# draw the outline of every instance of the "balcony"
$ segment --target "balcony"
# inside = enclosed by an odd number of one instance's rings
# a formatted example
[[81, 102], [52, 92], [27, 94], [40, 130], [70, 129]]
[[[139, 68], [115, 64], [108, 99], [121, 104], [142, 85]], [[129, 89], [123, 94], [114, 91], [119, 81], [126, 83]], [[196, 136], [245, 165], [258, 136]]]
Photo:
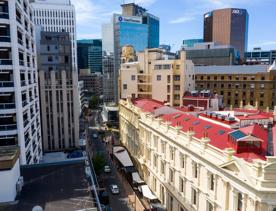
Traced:
[[19, 60], [19, 65], [24, 66], [25, 65], [24, 60]]
[[27, 101], [28, 100], [24, 100], [23, 102], [22, 100], [22, 107], [24, 107], [28, 104]]
[[13, 87], [14, 85], [15, 84], [11, 81], [0, 81], [0, 88], [5, 87]]
[[4, 131], [15, 130], [17, 129], [17, 126], [14, 122], [14, 124], [0, 125], [0, 131]]
[[9, 14], [8, 1], [3, 1], [5, 2], [1, 2], [0, 7], [0, 19], [9, 19]]
[[21, 87], [26, 86], [26, 81], [21, 81]]
[[5, 136], [7, 137], [0, 138], [0, 146], [7, 146], [16, 145], [17, 143], [17, 137], [15, 136]]
[[0, 103], [0, 110], [10, 109], [14, 109], [15, 107], [15, 103]]
[[12, 65], [12, 59], [11, 52], [11, 48], [0, 48], [0, 65]]

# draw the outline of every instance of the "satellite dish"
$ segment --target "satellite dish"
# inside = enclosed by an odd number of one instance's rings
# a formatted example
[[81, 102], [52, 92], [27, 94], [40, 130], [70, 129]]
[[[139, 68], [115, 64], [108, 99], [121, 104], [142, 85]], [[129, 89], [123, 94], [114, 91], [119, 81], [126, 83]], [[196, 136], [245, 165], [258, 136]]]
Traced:
[[43, 208], [42, 207], [37, 205], [38, 206], [33, 207], [32, 210], [33, 211], [43, 211]]

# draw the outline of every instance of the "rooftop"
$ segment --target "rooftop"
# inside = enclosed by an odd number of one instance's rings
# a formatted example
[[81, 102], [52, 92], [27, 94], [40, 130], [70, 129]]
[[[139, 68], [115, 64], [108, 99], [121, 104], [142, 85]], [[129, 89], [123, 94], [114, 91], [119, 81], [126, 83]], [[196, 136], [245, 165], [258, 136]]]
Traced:
[[268, 70], [269, 66], [267, 65], [234, 65], [232, 66], [195, 66], [195, 73], [198, 74], [247, 74], [266, 73]]
[[[254, 159], [266, 160], [267, 151], [268, 143], [268, 132], [263, 128], [257, 124], [235, 130], [225, 126], [201, 119], [192, 114], [179, 111], [171, 112], [174, 110], [168, 110], [168, 113], [163, 113], [159, 116], [165, 121], [169, 121], [171, 126], [181, 126], [181, 130], [185, 132], [191, 130], [195, 133], [193, 137], [200, 139], [204, 138], [207, 134], [208, 138], [210, 138], [210, 144], [219, 149], [223, 150], [227, 148], [231, 148], [233, 146], [228, 142], [229, 133], [236, 131], [236, 133], [243, 134], [242, 138], [243, 137], [248, 134], [262, 140], [263, 141], [261, 153], [248, 152], [236, 153], [235, 156], [242, 158], [250, 162]], [[149, 99], [135, 99], [133, 101], [134, 105], [140, 108], [145, 112], [150, 112], [154, 114], [156, 110], [160, 110], [164, 103]]]
[[19, 147], [15, 146], [1, 146], [0, 149], [0, 170], [9, 169], [13, 168], [14, 164], [15, 164], [19, 157]]
[[21, 193], [17, 199], [18, 203], [9, 205], [3, 209], [6, 211], [30, 211], [35, 206], [41, 206], [44, 211], [54, 211], [58, 210], [63, 211], [71, 211], [89, 209], [94, 208], [93, 199], [89, 190], [89, 185], [86, 179], [84, 161], [73, 161], [68, 163], [42, 164], [21, 167], [21, 173], [24, 178], [24, 185]]

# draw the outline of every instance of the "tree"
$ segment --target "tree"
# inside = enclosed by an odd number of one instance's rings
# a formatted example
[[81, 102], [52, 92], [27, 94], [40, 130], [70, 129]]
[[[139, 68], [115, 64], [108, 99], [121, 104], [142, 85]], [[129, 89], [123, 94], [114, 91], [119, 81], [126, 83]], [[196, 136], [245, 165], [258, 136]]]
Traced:
[[99, 102], [99, 100], [97, 96], [92, 96], [90, 99], [89, 104], [89, 108], [96, 108], [98, 106]]
[[92, 160], [95, 172], [97, 173], [95, 174], [100, 174], [106, 164], [106, 162], [103, 155], [99, 153], [97, 153]]

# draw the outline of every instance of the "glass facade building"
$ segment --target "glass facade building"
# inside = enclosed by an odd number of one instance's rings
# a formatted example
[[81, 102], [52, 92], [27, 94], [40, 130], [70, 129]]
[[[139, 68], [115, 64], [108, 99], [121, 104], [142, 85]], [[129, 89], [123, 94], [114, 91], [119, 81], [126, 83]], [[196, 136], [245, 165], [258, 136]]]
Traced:
[[276, 58], [276, 50], [264, 51], [260, 49], [262, 48], [254, 48], [253, 51], [249, 52], [249, 51], [245, 53], [244, 57], [245, 59], [245, 63], [248, 64], [262, 64], [271, 65]]
[[187, 40], [183, 40], [183, 47], [195, 47], [193, 46], [198, 43], [202, 43], [205, 41], [202, 39], [185, 39]]
[[117, 36], [119, 36], [114, 39], [118, 39], [119, 43], [120, 43], [120, 47], [122, 47], [126, 45], [132, 45], [136, 51], [141, 51], [148, 47], [148, 29], [147, 25], [143, 24], [131, 23], [125, 22], [121, 22], [117, 24], [118, 30]]
[[248, 13], [246, 9], [229, 8], [225, 9], [220, 9], [209, 12], [204, 15], [204, 42], [214, 42], [218, 43], [222, 45], [230, 45], [236, 48], [240, 53], [241, 57], [243, 57], [244, 53], [247, 49], [248, 37], [248, 31], [249, 17]]
[[98, 39], [92, 39], [90, 40], [78, 40], [77, 43], [77, 49], [78, 65], [78, 69], [90, 69], [91, 72], [102, 73], [102, 40]]
[[146, 14], [143, 18], [143, 24], [147, 24], [148, 26], [148, 48], [158, 48], [159, 46], [159, 41], [160, 37], [159, 30], [160, 26], [159, 22], [159, 18], [156, 17], [148, 13], [146, 13]]

